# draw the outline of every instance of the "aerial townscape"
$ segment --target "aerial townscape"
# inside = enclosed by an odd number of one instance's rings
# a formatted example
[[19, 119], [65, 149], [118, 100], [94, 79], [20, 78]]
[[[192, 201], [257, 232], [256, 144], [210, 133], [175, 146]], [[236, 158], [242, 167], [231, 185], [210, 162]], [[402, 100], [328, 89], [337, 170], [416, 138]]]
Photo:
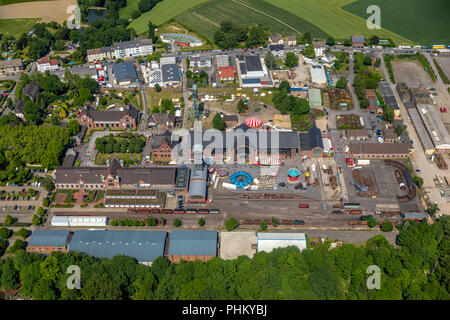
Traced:
[[[382, 28], [367, 28], [369, 0], [51, 0], [53, 10], [34, 0], [0, 0], [0, 300], [449, 300], [450, 190], [450, 46], [449, 9], [447, 1], [436, 0], [436, 7], [419, 0], [381, 1]], [[81, 286], [70, 287], [68, 265], [81, 269]], [[381, 276], [375, 289], [369, 285], [370, 267], [377, 267]], [[77, 6], [81, 17], [66, 10], [71, 4]], [[399, 3], [411, 9], [399, 13]]]

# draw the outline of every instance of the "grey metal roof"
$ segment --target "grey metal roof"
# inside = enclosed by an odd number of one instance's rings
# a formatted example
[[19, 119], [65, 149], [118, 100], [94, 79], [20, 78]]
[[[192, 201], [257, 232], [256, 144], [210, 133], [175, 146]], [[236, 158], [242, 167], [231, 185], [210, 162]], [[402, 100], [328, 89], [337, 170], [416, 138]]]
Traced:
[[308, 133], [300, 133], [300, 147], [302, 151], [305, 150], [309, 151], [315, 148], [319, 148], [323, 149], [324, 148], [323, 143], [323, 141], [320, 129], [319, 129], [315, 126], [314, 126], [309, 129]]
[[426, 213], [422, 212], [410, 212], [406, 213], [403, 213], [403, 217], [406, 219], [425, 219], [429, 216]]
[[252, 55], [248, 56], [245, 56], [245, 60], [247, 69], [247, 71], [262, 71], [263, 69], [259, 55]]
[[35, 230], [32, 234], [28, 246], [65, 246], [67, 242], [70, 232], [70, 230]]
[[390, 84], [387, 82], [380, 82], [379, 85], [379, 89], [384, 101], [386, 105], [396, 110], [399, 110], [399, 107]]
[[217, 255], [217, 250], [218, 232], [210, 230], [176, 230], [171, 233], [169, 246], [168, 255]]
[[163, 82], [171, 82], [180, 81], [179, 69], [177, 64], [165, 64], [161, 66], [162, 74], [162, 78]]
[[117, 64], [113, 66], [112, 71], [115, 77], [117, 82], [120, 82], [124, 80], [136, 81], [137, 77], [137, 74], [133, 63], [126, 61]]
[[192, 197], [206, 197], [207, 185], [206, 186], [208, 172], [206, 166], [204, 166], [202, 170], [197, 170], [191, 169], [191, 172], [189, 188], [189, 196]]
[[284, 50], [284, 45], [280, 44], [272, 44], [274, 45], [269, 45], [270, 52], [271, 51], [280, 51]]
[[92, 231], [84, 230], [75, 231], [69, 246], [69, 251], [76, 251], [100, 258], [110, 258], [117, 255], [125, 255], [133, 258], [140, 262], [151, 262], [164, 254], [165, 243], [167, 234], [165, 231], [128, 231], [94, 230]]

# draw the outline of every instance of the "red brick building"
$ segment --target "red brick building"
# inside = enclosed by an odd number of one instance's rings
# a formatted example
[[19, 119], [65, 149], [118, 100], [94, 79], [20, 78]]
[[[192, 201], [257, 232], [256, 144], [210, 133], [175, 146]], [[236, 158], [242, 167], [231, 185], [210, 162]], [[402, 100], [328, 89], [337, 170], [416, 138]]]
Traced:
[[118, 111], [99, 111], [90, 105], [86, 105], [79, 113], [78, 117], [78, 121], [80, 125], [85, 126], [89, 129], [104, 129], [108, 128], [115, 129], [136, 129], [138, 124], [139, 118], [139, 111], [130, 104], [123, 108]]
[[26, 249], [28, 252], [32, 252], [47, 255], [53, 252], [67, 252], [68, 246], [70, 239], [71, 235], [70, 230], [35, 230], [32, 235], [29, 243]]
[[220, 81], [233, 81], [235, 77], [235, 71], [234, 66], [228, 66], [226, 67], [219, 67], [217, 71], [217, 79]]
[[170, 161], [174, 144], [171, 140], [171, 132], [167, 130], [162, 134], [160, 135], [154, 135], [152, 138], [152, 156], [153, 160], [155, 160]]
[[199, 260], [205, 262], [217, 256], [218, 236], [218, 232], [210, 230], [173, 230], [170, 236], [169, 248], [167, 256], [170, 262], [192, 261]]

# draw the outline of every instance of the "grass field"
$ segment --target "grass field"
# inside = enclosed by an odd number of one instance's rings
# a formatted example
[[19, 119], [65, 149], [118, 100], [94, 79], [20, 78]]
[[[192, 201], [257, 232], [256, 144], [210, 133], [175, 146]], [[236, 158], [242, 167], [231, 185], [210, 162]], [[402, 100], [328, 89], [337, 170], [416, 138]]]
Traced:
[[138, 11], [139, 13], [138, 5], [140, 1], [141, 0], [127, 0], [127, 6], [121, 9], [120, 8], [119, 14], [120, 18], [129, 19], [130, 19], [133, 11]]
[[[396, 43], [407, 44], [411, 44], [412, 42], [403, 37], [383, 28], [378, 30], [369, 30], [366, 26], [366, 20], [343, 9], [342, 6], [347, 5], [355, 0], [263, 0], [290, 12], [315, 25], [319, 25], [325, 32], [331, 35], [338, 40], [348, 39], [351, 35], [360, 34], [370, 37], [374, 35], [390, 38]], [[409, 22], [408, 26], [412, 25]]]
[[211, 39], [214, 33], [218, 28], [221, 21], [230, 20], [241, 25], [248, 26], [260, 24], [263, 25], [273, 32], [289, 35], [300, 34], [309, 31], [315, 36], [321, 38], [326, 38], [326, 33], [319, 28], [295, 15], [261, 0], [213, 0], [185, 12], [175, 18], [175, 20], [195, 31]]
[[40, 20], [39, 18], [32, 18], [30, 19], [0, 19], [0, 33], [4, 35], [5, 36], [10, 36], [19, 37], [22, 33], [27, 32], [34, 26], [34, 24]]
[[[148, 25], [148, 21], [152, 21], [152, 23], [156, 25], [160, 25], [172, 19], [176, 16], [196, 6], [208, 1], [209, 0], [164, 0], [156, 5], [152, 10], [143, 14], [137, 19], [133, 21], [130, 25], [138, 34], [142, 34], [147, 31]], [[132, 1], [137, 1], [135, 0], [129, 0], [130, 2], [129, 6], [133, 5]], [[130, 13], [131, 16], [132, 9]], [[126, 8], [122, 9], [125, 10]]]
[[421, 0], [359, 0], [342, 7], [346, 10], [364, 18], [368, 16], [365, 9], [370, 5], [374, 4], [379, 6], [381, 10], [381, 25], [386, 28], [404, 37], [421, 44], [431, 45], [434, 44], [450, 44], [450, 29], [449, 25], [450, 3], [448, 0], [429, 0], [425, 1]]
[[3, 5], [13, 4], [18, 3], [27, 2], [42, 1], [44, 0], [0, 0], [0, 6]]

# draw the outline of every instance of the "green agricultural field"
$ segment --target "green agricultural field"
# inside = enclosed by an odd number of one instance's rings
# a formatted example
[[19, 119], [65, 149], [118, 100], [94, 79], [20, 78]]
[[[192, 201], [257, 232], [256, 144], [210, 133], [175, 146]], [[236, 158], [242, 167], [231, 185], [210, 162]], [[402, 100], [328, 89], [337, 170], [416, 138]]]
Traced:
[[3, 5], [13, 4], [17, 3], [28, 2], [41, 1], [43, 0], [0, 0], [0, 6]]
[[23, 33], [25, 33], [32, 29], [35, 24], [36, 23], [41, 19], [39, 18], [32, 18], [28, 19], [0, 19], [0, 33], [4, 35], [5, 36], [13, 36], [17, 38]]
[[421, 0], [359, 0], [343, 7], [342, 8], [363, 18], [367, 17], [366, 10], [368, 6], [373, 4], [379, 6], [381, 10], [381, 25], [386, 28], [398, 34], [415, 42], [426, 45], [439, 44], [450, 44], [450, 28], [449, 24], [450, 8], [450, 2], [447, 0], [429, 0], [425, 1]]
[[[142, 34], [146, 32], [148, 27], [148, 21], [152, 21], [156, 25], [160, 25], [172, 19], [176, 16], [194, 7], [203, 3], [207, 2], [209, 0], [164, 0], [156, 5], [152, 10], [143, 14], [137, 19], [133, 21], [130, 25], [138, 34]], [[133, 2], [137, 0], [135, 0], [128, 0]], [[132, 9], [130, 13], [131, 16]]]
[[213, 0], [199, 6], [176, 17], [175, 20], [195, 31], [204, 35], [210, 39], [219, 26], [220, 22], [226, 20], [230, 20], [238, 24], [246, 26], [257, 25], [263, 25], [271, 31], [280, 33], [284, 35], [291, 35], [300, 34], [309, 31], [315, 36], [321, 38], [326, 38], [326, 33], [314, 25], [309, 23], [295, 15], [261, 0]]
[[[384, 28], [377, 30], [369, 30], [366, 26], [366, 20], [358, 16], [343, 9], [342, 6], [347, 5], [355, 0], [265, 0], [261, 2], [267, 2], [279, 7], [296, 15], [312, 24], [319, 26], [325, 32], [331, 35], [338, 40], [348, 39], [352, 35], [357, 34], [361, 34], [367, 37], [377, 35], [383, 38], [390, 38], [396, 43], [411, 44], [411, 41]], [[411, 22], [406, 26], [411, 28]], [[382, 24], [383, 22], [383, 12], [382, 14]]]

